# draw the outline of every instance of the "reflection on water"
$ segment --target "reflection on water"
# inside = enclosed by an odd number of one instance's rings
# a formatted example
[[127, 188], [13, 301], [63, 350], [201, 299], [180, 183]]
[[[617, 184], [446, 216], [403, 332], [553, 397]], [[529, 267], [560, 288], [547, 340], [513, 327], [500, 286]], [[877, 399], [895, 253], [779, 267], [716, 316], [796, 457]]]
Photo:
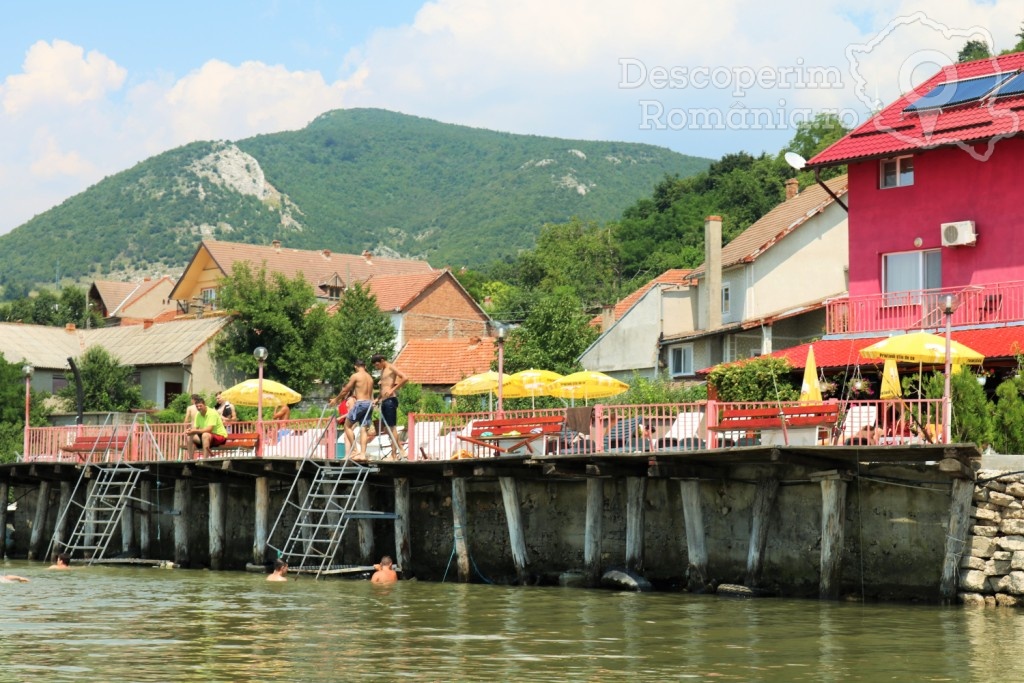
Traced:
[[407, 582], [382, 587], [363, 581], [301, 579], [269, 584], [259, 575], [139, 568], [96, 567], [49, 573], [42, 566], [9, 561], [0, 571], [31, 577], [28, 584], [0, 584], [0, 681], [44, 680], [217, 681], [229, 680], [350, 681], [386, 676], [409, 681], [578, 681], [647, 680], [786, 681], [989, 681], [1024, 665], [1018, 644], [1024, 637], [1024, 617], [1013, 609], [858, 604], [766, 599], [742, 600], [680, 594], [635, 594], [576, 589], [504, 587]]

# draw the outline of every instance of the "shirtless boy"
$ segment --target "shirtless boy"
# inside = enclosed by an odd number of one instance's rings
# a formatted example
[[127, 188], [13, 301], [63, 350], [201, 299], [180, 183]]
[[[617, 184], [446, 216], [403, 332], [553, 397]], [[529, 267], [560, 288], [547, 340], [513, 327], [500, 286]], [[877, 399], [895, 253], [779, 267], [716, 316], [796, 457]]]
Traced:
[[379, 387], [380, 410], [382, 418], [392, 444], [392, 457], [396, 459], [405, 459], [396, 433], [398, 404], [399, 406], [398, 391], [408, 380], [407, 376], [393, 364], [387, 361], [383, 355], [376, 354], [371, 357], [372, 365], [380, 372]]
[[372, 409], [373, 385], [373, 377], [365, 370], [365, 362], [358, 358], [354, 363], [355, 371], [337, 396], [331, 399], [330, 404], [333, 405], [340, 401], [344, 401], [351, 397], [355, 399], [355, 403], [346, 417], [344, 428], [345, 432], [346, 452], [352, 458], [365, 457], [368, 435], [368, 431], [365, 427], [360, 430], [360, 447], [359, 451], [354, 451], [354, 428], [356, 424], [362, 424], [368, 420], [368, 415]]
[[384, 556], [379, 564], [374, 566], [376, 570], [371, 579], [371, 583], [392, 583], [398, 580], [397, 574], [393, 568], [393, 562], [390, 556]]

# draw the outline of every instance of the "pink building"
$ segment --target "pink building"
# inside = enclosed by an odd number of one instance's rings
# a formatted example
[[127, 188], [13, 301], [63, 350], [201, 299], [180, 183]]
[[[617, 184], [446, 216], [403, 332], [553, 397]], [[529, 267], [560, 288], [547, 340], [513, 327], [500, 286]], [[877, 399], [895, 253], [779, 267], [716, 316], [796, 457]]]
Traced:
[[950, 322], [957, 329], [1024, 324], [1024, 203], [1019, 170], [1024, 151], [1024, 52], [948, 66], [808, 162], [809, 169], [847, 164], [849, 177], [849, 295], [827, 304], [827, 335], [883, 333], [892, 330], [941, 328], [945, 323], [944, 312], [948, 299], [955, 308]]

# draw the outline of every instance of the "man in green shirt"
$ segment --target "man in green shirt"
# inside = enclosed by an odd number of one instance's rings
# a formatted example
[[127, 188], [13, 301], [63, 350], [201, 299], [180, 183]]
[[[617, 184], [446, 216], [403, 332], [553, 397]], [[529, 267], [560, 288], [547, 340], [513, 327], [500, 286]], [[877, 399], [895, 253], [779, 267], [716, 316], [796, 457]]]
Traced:
[[205, 457], [213, 457], [210, 449], [224, 444], [227, 438], [227, 432], [220, 414], [215, 410], [208, 409], [203, 398], [197, 397], [193, 402], [197, 410], [192, 429], [189, 429], [186, 433], [188, 437], [188, 458], [193, 459], [196, 447], [201, 447]]

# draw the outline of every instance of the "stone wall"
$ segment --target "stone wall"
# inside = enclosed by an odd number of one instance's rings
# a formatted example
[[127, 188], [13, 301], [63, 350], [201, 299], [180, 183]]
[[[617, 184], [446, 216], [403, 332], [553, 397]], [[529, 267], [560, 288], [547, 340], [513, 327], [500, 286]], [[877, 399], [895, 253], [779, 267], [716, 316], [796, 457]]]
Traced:
[[978, 483], [975, 488], [971, 532], [961, 563], [960, 585], [960, 600], [966, 604], [985, 605], [1024, 606], [1024, 473], [1002, 473], [982, 470], [978, 474]]

